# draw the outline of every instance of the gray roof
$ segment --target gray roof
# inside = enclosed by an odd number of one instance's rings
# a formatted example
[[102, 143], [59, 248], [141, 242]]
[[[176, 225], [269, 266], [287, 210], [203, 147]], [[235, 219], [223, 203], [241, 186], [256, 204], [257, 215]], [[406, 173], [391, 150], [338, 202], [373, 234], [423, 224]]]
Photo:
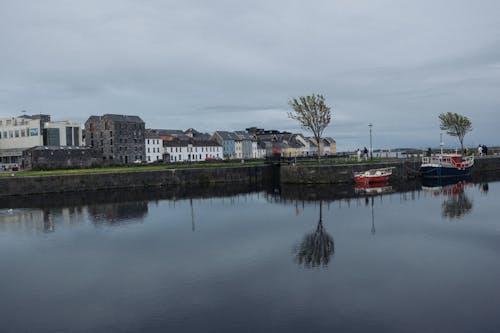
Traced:
[[242, 140], [248, 140], [255, 141], [256, 139], [254, 135], [247, 133], [249, 132], [243, 131], [235, 131], [235, 135], [236, 133], [240, 138]]
[[107, 114], [105, 114], [101, 116], [96, 116], [94, 115], [89, 117], [89, 120], [93, 118], [106, 119], [108, 119], [117, 122], [139, 123], [143, 124], [144, 122], [139, 116], [131, 115], [108, 114]]
[[156, 133], [161, 136], [168, 135], [174, 135], [172, 136], [179, 135], [183, 135], [185, 131], [173, 129], [149, 129], [152, 131]]
[[35, 147], [24, 149], [25, 151], [28, 150], [90, 150], [94, 149], [94, 148], [83, 146], [35, 146]]
[[232, 140], [239, 141], [241, 140], [239, 136], [236, 133], [227, 131], [216, 131], [215, 133], [219, 135], [223, 140]]
[[147, 129], [145, 131], [145, 138], [148, 139], [159, 139], [160, 137], [160, 135], [155, 132], [153, 131], [155, 130]]
[[109, 119], [110, 119], [114, 121], [128, 122], [131, 123], [144, 123], [144, 122], [139, 116], [131, 115], [108, 114], [106, 114], [102, 116]]
[[196, 147], [218, 146], [220, 146], [216, 141], [212, 140], [195, 140], [189, 139], [191, 140], [180, 140], [164, 141], [163, 144], [164, 147], [185, 147], [189, 145], [190, 144]]

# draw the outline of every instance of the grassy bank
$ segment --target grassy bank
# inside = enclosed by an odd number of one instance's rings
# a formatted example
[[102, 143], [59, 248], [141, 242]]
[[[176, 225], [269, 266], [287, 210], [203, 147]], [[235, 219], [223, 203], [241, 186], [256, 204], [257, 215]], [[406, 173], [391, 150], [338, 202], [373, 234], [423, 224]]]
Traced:
[[[171, 164], [140, 165], [107, 167], [83, 169], [67, 169], [51, 170], [29, 171], [4, 172], [0, 173], [0, 177], [10, 177], [13, 175], [17, 177], [40, 176], [63, 175], [72, 175], [102, 173], [117, 173], [155, 171], [164, 170], [180, 169], [203, 168], [243, 167], [248, 166], [258, 166], [266, 164], [262, 161], [250, 161], [242, 163], [236, 161], [232, 162], [205, 162], [193, 163]], [[287, 164], [295, 163], [302, 166], [321, 166], [351, 164], [366, 164], [399, 161], [395, 158], [375, 158], [372, 160], [364, 160], [358, 161], [352, 158], [324, 158], [319, 162], [315, 159], [299, 159], [295, 160], [293, 158], [284, 160], [281, 162]]]

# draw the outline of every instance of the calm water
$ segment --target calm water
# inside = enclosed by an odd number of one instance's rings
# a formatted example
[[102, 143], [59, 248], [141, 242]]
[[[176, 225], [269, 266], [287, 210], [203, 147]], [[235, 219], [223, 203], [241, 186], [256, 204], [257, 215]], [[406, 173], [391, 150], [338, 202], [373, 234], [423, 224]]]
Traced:
[[500, 332], [500, 223], [499, 218], [500, 182], [490, 181], [445, 187], [410, 185], [401, 193], [398, 188], [357, 189], [353, 187], [284, 188], [276, 190], [226, 188], [153, 192], [123, 192], [37, 197], [3, 200], [0, 209], [0, 331], [5, 332], [147, 332]]

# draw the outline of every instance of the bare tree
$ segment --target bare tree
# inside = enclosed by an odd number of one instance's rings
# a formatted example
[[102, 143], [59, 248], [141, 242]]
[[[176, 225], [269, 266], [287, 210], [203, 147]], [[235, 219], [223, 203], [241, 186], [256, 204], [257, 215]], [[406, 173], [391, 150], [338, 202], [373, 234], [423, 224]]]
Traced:
[[331, 118], [331, 108], [326, 105], [324, 97], [318, 94], [314, 94], [309, 96], [302, 96], [298, 98], [294, 98], [288, 102], [293, 109], [293, 112], [288, 112], [288, 117], [298, 121], [302, 129], [312, 132], [318, 146], [318, 161], [320, 160], [321, 152], [321, 137], [323, 132], [330, 122]]
[[462, 152], [464, 149], [463, 142], [465, 134], [472, 130], [472, 124], [470, 120], [465, 116], [456, 113], [448, 112], [447, 113], [443, 113], [439, 115], [440, 122], [440, 126], [441, 130], [446, 130], [448, 135], [458, 137], [461, 146]]

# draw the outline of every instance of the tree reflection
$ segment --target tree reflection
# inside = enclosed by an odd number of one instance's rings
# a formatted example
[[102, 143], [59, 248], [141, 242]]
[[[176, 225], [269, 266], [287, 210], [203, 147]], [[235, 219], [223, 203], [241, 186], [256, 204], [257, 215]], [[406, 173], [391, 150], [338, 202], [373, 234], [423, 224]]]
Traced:
[[453, 219], [458, 219], [469, 213], [472, 209], [473, 205], [471, 200], [468, 198], [464, 192], [452, 195], [442, 202], [442, 216]]
[[334, 242], [332, 236], [329, 235], [324, 228], [322, 220], [322, 201], [320, 201], [320, 212], [319, 221], [315, 231], [306, 235], [303, 239], [301, 243], [299, 243], [295, 250], [296, 254], [295, 258], [298, 264], [307, 268], [324, 266], [323, 267], [328, 266], [331, 257], [334, 253]]

